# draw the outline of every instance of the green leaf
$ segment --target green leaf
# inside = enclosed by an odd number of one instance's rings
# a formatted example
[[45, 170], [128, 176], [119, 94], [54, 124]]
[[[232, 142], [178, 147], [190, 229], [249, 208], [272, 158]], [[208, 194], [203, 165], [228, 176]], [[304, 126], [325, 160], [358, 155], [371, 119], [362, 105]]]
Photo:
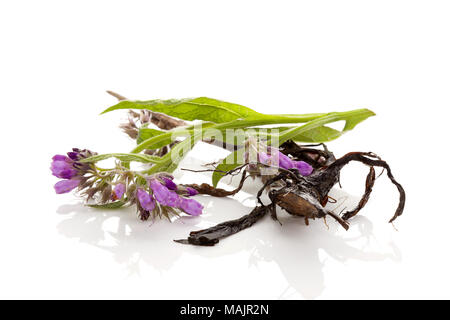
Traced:
[[165, 133], [165, 131], [158, 130], [156, 129], [141, 127], [139, 130], [137, 138], [137, 144], [139, 144], [144, 141], [155, 136], [157, 136]]
[[126, 202], [122, 201], [119, 200], [114, 202], [103, 204], [88, 204], [89, 207], [101, 209], [115, 209], [120, 208], [125, 205]]
[[[311, 141], [307, 142], [321, 142], [320, 138], [330, 138], [337, 137], [354, 128], [359, 123], [376, 114], [367, 109], [359, 109], [346, 112], [336, 112], [327, 114], [310, 121], [304, 125], [299, 127], [294, 127], [283, 131], [278, 137], [278, 141], [280, 144], [287, 140], [296, 138], [303, 136]], [[224, 170], [226, 172], [235, 168], [242, 164], [242, 149], [232, 153], [227, 157], [216, 167], [216, 171], [213, 172], [212, 179], [213, 186], [217, 186], [218, 182], [222, 179]], [[342, 132], [331, 128], [325, 129], [321, 129], [325, 124], [342, 120], [346, 121], [346, 124]], [[240, 156], [236, 155], [240, 152]]]
[[336, 130], [327, 126], [322, 126], [309, 130], [292, 138], [292, 140], [297, 142], [320, 143], [328, 142], [336, 139], [342, 135], [343, 131]]
[[291, 129], [284, 132], [279, 136], [279, 142], [280, 144], [289, 139], [293, 139], [297, 136], [318, 128], [328, 123], [345, 120], [346, 124], [341, 134], [353, 129], [356, 125], [368, 118], [375, 115], [375, 113], [367, 109], [358, 109], [353, 111], [343, 112], [333, 112], [328, 114], [324, 116], [313, 120], [302, 126]]
[[161, 158], [154, 156], [142, 154], [126, 153], [110, 153], [108, 154], [102, 154], [94, 156], [81, 160], [82, 163], [97, 162], [110, 158], [115, 158], [121, 161], [128, 162], [132, 162], [132, 161], [144, 163], [159, 163]]
[[205, 97], [198, 97], [200, 98], [186, 99], [154, 100], [142, 101], [132, 101], [124, 100], [102, 112], [102, 114], [115, 110], [124, 109], [144, 109], [162, 113], [185, 120], [200, 120], [209, 121], [217, 123], [223, 123], [232, 121], [238, 119], [243, 119], [251, 117], [258, 117], [259, 113], [249, 108], [236, 104]]

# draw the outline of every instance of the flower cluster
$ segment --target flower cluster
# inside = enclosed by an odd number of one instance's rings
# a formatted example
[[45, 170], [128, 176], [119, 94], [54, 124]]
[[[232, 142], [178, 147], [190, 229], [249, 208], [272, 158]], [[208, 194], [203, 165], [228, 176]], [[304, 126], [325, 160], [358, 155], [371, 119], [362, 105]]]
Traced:
[[198, 216], [202, 213], [203, 206], [195, 200], [190, 198], [198, 193], [194, 188], [179, 186], [173, 182], [173, 177], [167, 174], [160, 174], [146, 179], [147, 183], [138, 187], [136, 191], [136, 195], [141, 218], [148, 217], [150, 213], [160, 213], [164, 214], [168, 211], [173, 213], [173, 209], [178, 209], [190, 215]]
[[67, 155], [56, 155], [52, 158], [51, 169], [53, 175], [63, 180], [56, 183], [54, 187], [57, 194], [67, 193], [79, 186], [83, 179], [82, 177], [91, 169], [91, 165], [78, 162], [82, 159], [90, 157], [97, 154], [86, 149], [82, 150], [77, 148], [73, 148], [72, 151], [67, 153]]
[[172, 214], [177, 215], [179, 211], [196, 216], [202, 213], [203, 206], [195, 200], [190, 198], [198, 193], [195, 189], [176, 184], [170, 174], [161, 172], [150, 176], [124, 168], [118, 163], [114, 169], [100, 169], [92, 162], [80, 161], [97, 154], [87, 150], [74, 149], [66, 155], [56, 155], [52, 158], [51, 169], [53, 175], [64, 180], [55, 183], [55, 190], [58, 194], [70, 192], [76, 188], [80, 191], [82, 196], [86, 196], [87, 200], [95, 199], [97, 203], [92, 206], [101, 207], [112, 207], [136, 204], [141, 219], [146, 220], [151, 216], [168, 217]]

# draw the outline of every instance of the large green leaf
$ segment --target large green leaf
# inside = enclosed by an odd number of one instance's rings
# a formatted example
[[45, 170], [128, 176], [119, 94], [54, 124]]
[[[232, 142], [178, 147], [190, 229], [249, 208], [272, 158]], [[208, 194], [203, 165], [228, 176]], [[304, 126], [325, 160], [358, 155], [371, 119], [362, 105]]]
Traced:
[[[307, 142], [323, 142], [319, 139], [326, 138], [337, 137], [354, 128], [359, 123], [376, 114], [367, 109], [359, 109], [347, 112], [336, 112], [330, 113], [310, 121], [304, 125], [299, 127], [294, 127], [283, 131], [279, 136], [278, 140], [280, 144], [287, 140], [302, 136], [311, 140]], [[213, 173], [212, 178], [212, 182], [215, 187], [218, 183], [222, 178], [224, 173], [237, 167], [242, 163], [242, 150], [239, 150], [232, 153], [221, 162]], [[342, 132], [325, 126], [325, 124], [343, 120], [347, 122]], [[329, 129], [319, 129], [323, 127], [328, 128]]]
[[144, 109], [162, 113], [185, 120], [200, 120], [209, 121], [217, 123], [223, 123], [232, 121], [238, 119], [242, 119], [254, 116], [255, 117], [261, 114], [249, 108], [236, 104], [205, 97], [198, 97], [200, 98], [186, 99], [154, 100], [142, 101], [131, 101], [125, 100], [105, 110], [102, 114], [115, 110], [124, 109]]

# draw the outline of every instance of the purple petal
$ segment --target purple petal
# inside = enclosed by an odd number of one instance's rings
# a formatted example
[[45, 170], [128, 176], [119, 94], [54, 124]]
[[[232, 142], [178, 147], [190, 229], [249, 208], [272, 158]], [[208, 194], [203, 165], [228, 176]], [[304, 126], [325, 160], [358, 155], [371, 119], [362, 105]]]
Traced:
[[313, 171], [313, 167], [307, 163], [303, 161], [296, 161], [295, 164], [296, 167], [299, 171], [301, 175], [306, 176], [310, 175]]
[[120, 183], [116, 185], [114, 190], [114, 194], [117, 200], [122, 198], [124, 194], [126, 189], [125, 184], [121, 183]]
[[65, 161], [58, 160], [51, 162], [51, 170], [53, 175], [59, 178], [66, 179], [70, 179], [77, 175], [77, 170], [74, 169], [71, 164]]
[[198, 194], [199, 192], [197, 190], [190, 187], [187, 187], [186, 190], [188, 194], [187, 196], [194, 196]]
[[286, 169], [290, 169], [295, 167], [295, 165], [294, 161], [289, 158], [289, 157], [278, 151], [277, 155], [279, 159], [279, 167]]
[[150, 182], [150, 186], [157, 201], [163, 205], [167, 205], [167, 202], [171, 192], [168, 188], [161, 184], [158, 180], [154, 179], [153, 178]]
[[68, 161], [70, 160], [67, 156], [63, 155], [56, 155], [52, 157], [52, 160], [55, 161]]
[[155, 179], [154, 179], [150, 181], [150, 186], [157, 201], [161, 204], [166, 206], [177, 207], [179, 206], [180, 202], [180, 197], [175, 192], [171, 191], [165, 186]]
[[166, 177], [162, 177], [162, 181], [163, 180], [166, 187], [171, 190], [177, 190], [177, 186], [171, 179]]
[[200, 203], [193, 199], [191, 199], [181, 198], [181, 202], [179, 208], [185, 212], [186, 214], [197, 216], [203, 213], [202, 212], [203, 207]]
[[[290, 169], [295, 167], [295, 165], [294, 161], [287, 156], [280, 152], [279, 149], [273, 147], [269, 147], [268, 151], [269, 150], [271, 154], [269, 157], [269, 159], [266, 164], [271, 164], [269, 165], [275, 166], [286, 169]], [[264, 159], [264, 155], [262, 155], [263, 157]], [[263, 163], [265, 162], [259, 161]]]
[[161, 203], [161, 204], [166, 205], [172, 207], [177, 207], [180, 205], [181, 199], [179, 196], [179, 195], [172, 191], [170, 191], [168, 196], [166, 199], [165, 203]]
[[152, 211], [155, 207], [155, 203], [151, 195], [144, 190], [142, 189], [138, 189], [137, 192], [137, 197], [142, 208], [146, 210], [147, 211]]
[[76, 179], [73, 179], [69, 180], [62, 180], [58, 182], [54, 185], [54, 188], [57, 194], [61, 194], [70, 192], [78, 186], [80, 182], [80, 180]]

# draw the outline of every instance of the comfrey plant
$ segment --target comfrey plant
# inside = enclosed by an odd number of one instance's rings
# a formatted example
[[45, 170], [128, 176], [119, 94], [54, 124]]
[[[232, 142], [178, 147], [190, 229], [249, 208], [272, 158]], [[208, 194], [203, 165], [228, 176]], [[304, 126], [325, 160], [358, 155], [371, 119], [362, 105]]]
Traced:
[[[279, 206], [289, 213], [309, 219], [331, 217], [347, 228], [347, 219], [355, 215], [367, 202], [375, 179], [373, 167], [383, 167], [400, 192], [400, 204], [392, 221], [402, 213], [405, 200], [403, 188], [395, 181], [388, 165], [373, 153], [351, 153], [337, 160], [323, 143], [338, 138], [375, 113], [367, 109], [360, 109], [344, 112], [301, 114], [283, 114], [271, 115], [259, 113], [244, 106], [209, 98], [133, 101], [115, 93], [108, 92], [120, 100], [117, 104], [107, 109], [103, 113], [124, 109], [129, 109], [129, 121], [121, 126], [122, 130], [138, 144], [128, 153], [117, 153], [99, 154], [86, 150], [74, 149], [66, 155], [54, 155], [51, 167], [52, 174], [61, 179], [54, 187], [57, 193], [65, 193], [75, 189], [86, 199], [88, 205], [97, 208], [118, 208], [128, 205], [136, 205], [138, 216], [143, 220], [159, 217], [169, 217], [183, 213], [200, 216], [203, 206], [191, 197], [200, 193], [220, 197], [233, 195], [239, 191], [248, 177], [261, 178], [264, 186], [257, 195], [259, 204], [252, 213], [237, 220], [224, 223], [212, 228], [191, 233], [190, 238], [178, 242], [200, 245], [214, 245], [219, 239], [249, 227], [268, 212], [276, 219], [275, 207]], [[357, 209], [340, 215], [325, 210], [329, 189], [339, 181], [339, 170], [350, 161], [359, 161], [371, 167], [366, 183], [366, 191]], [[230, 154], [212, 169], [212, 185], [205, 184], [176, 185], [171, 174], [194, 145], [200, 140], [230, 150]], [[242, 177], [238, 188], [231, 192], [217, 187], [218, 182], [226, 175], [234, 175], [242, 173]], [[109, 158], [116, 158], [115, 167], [106, 169], [98, 167], [98, 162]], [[259, 198], [264, 190], [268, 190], [271, 201], [270, 205], [264, 205]], [[345, 124], [342, 130], [333, 129], [327, 124], [343, 120]], [[138, 162], [146, 166], [140, 171], [130, 169], [131, 162]], [[324, 149], [317, 149], [315, 145], [299, 145], [298, 142], [319, 143]]]

